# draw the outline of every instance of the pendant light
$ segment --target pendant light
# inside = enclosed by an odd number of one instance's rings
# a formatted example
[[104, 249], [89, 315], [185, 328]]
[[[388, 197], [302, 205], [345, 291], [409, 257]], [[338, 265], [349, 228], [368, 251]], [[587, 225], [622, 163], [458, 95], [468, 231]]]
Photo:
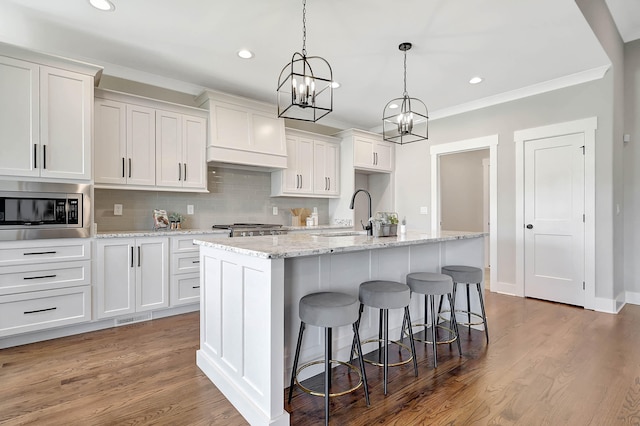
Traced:
[[282, 70], [279, 77], [277, 93], [278, 109], [278, 117], [315, 122], [332, 111], [333, 102], [332, 69], [326, 60], [318, 56], [307, 56], [306, 45], [306, 0], [303, 0], [303, 39], [302, 52], [294, 52], [291, 61]]
[[407, 90], [407, 80], [406, 76], [407, 72], [407, 51], [411, 49], [413, 44], [406, 42], [399, 45], [399, 50], [404, 52], [404, 91], [402, 97], [391, 100], [385, 107], [383, 113], [383, 140], [395, 143], [400, 145], [428, 139], [428, 111], [426, 105], [419, 99], [409, 97]]

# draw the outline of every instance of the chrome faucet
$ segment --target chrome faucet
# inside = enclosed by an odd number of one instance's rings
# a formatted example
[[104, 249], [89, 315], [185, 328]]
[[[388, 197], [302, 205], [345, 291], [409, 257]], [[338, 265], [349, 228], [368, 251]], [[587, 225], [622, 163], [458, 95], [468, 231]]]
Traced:
[[368, 235], [371, 236], [373, 235], [373, 229], [372, 224], [369, 220], [372, 216], [372, 201], [370, 193], [364, 189], [358, 189], [353, 193], [349, 208], [353, 210], [354, 208], [354, 204], [356, 195], [360, 192], [364, 192], [368, 197], [368, 222], [366, 226], [361, 222], [363, 229], [366, 230]]

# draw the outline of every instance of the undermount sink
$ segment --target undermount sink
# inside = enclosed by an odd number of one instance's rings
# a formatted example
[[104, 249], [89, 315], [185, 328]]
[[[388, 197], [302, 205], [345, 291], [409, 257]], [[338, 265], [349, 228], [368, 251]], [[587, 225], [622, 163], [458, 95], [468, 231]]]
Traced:
[[333, 232], [321, 233], [313, 234], [314, 236], [321, 237], [334, 237], [355, 236], [366, 236], [368, 232], [364, 231], [340, 231], [338, 232]]

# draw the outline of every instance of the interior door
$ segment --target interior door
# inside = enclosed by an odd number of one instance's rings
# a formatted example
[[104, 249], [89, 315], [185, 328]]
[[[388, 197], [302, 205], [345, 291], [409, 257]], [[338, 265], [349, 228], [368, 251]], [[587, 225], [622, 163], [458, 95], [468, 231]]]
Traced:
[[526, 296], [575, 305], [584, 306], [584, 156], [583, 152], [584, 135], [580, 133], [526, 141], [524, 148], [524, 211], [525, 225], [524, 236], [525, 255], [524, 288]]

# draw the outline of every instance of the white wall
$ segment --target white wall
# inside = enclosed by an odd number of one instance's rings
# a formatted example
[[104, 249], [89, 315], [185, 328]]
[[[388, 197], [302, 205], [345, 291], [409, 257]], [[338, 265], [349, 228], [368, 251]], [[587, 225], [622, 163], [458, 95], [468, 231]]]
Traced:
[[640, 40], [624, 44], [625, 54], [624, 60], [625, 72], [625, 118], [624, 133], [629, 134], [631, 141], [624, 146], [624, 227], [625, 231], [624, 252], [624, 278], [627, 295], [627, 300], [640, 305], [640, 242], [640, 173], [638, 169], [640, 162]]
[[515, 284], [515, 146], [513, 140], [513, 131], [596, 116], [598, 120], [598, 129], [596, 133], [596, 177], [597, 181], [596, 200], [597, 207], [596, 218], [596, 255], [598, 259], [596, 274], [596, 296], [606, 298], [613, 297], [611, 200], [612, 196], [612, 95], [611, 73], [607, 73], [603, 79], [449, 117], [431, 121], [429, 130], [430, 138], [428, 142], [411, 144], [396, 148], [396, 206], [400, 215], [406, 215], [409, 228], [430, 230], [430, 215], [420, 215], [420, 206], [430, 206], [430, 164], [429, 145], [453, 142], [494, 134], [499, 134], [497, 169], [498, 178], [497, 223], [491, 230], [497, 232], [499, 269], [497, 279], [501, 282]]
[[441, 230], [483, 232], [483, 169], [482, 160], [489, 157], [489, 149], [484, 149], [445, 155], [441, 155], [440, 160], [441, 215]]

